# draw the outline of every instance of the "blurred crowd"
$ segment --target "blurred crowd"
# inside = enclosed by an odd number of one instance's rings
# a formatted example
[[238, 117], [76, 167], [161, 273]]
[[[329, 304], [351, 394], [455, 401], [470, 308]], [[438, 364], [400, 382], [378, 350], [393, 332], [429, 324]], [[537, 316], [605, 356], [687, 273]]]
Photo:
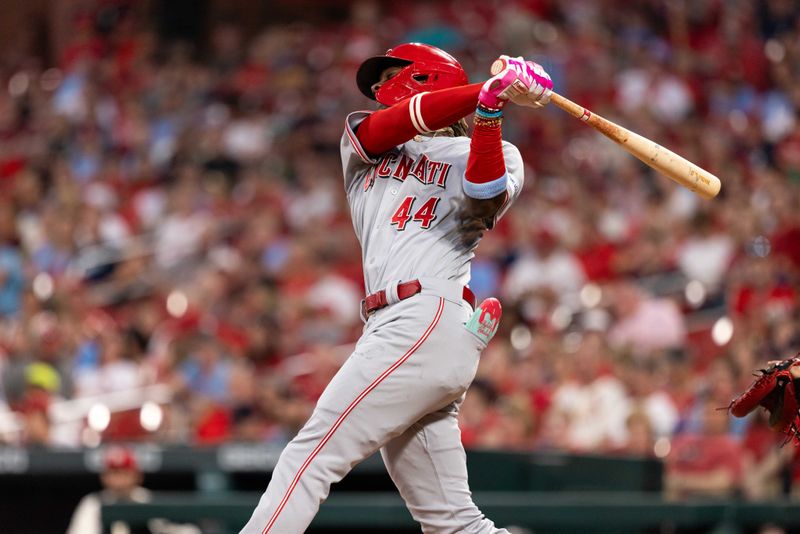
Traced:
[[[760, 416], [732, 421], [724, 409], [764, 363], [800, 351], [800, 122], [800, 5], [792, 0], [594, 1], [519, 0], [388, 3], [367, 0], [350, 3], [342, 20], [266, 24], [255, 34], [234, 16], [210, 21], [204, 43], [167, 39], [133, 1], [95, 0], [71, 13], [69, 43], [50, 60], [18, 47], [0, 57], [0, 433], [5, 442], [55, 446], [95, 445], [101, 441], [136, 440], [212, 445], [232, 440], [284, 443], [297, 431], [360, 333], [361, 259], [342, 189], [338, 146], [346, 112], [373, 106], [355, 89], [354, 74], [361, 61], [400, 42], [423, 41], [451, 51], [477, 82], [500, 52], [535, 59], [551, 73], [558, 92], [685, 156], [722, 178], [720, 197], [707, 202], [653, 172], [581, 123], [556, 110], [509, 109], [503, 135], [519, 147], [526, 164], [526, 182], [520, 200], [478, 247], [471, 284], [478, 296], [500, 296], [505, 313], [499, 334], [488, 348], [461, 411], [462, 437], [467, 447], [664, 457], [670, 474], [668, 488], [674, 494], [743, 492], [755, 498], [785, 492], [800, 472], [788, 448]], [[171, 399], [144, 410], [105, 400], [153, 384], [167, 385]], [[92, 403], [107, 404], [108, 412], [87, 410]]]

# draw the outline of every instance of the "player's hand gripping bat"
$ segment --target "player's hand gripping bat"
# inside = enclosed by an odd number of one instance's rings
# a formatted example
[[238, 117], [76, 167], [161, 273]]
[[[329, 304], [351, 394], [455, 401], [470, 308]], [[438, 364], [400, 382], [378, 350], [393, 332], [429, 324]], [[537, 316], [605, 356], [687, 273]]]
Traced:
[[[628, 152], [649, 166], [681, 185], [707, 199], [711, 199], [719, 193], [721, 186], [719, 178], [675, 153], [652, 141], [594, 113], [562, 96], [553, 91], [550, 100], [553, 104], [575, 117], [580, 119], [616, 143]], [[492, 76], [505, 69], [504, 60], [498, 59], [491, 65]], [[511, 100], [524, 106], [519, 97]]]

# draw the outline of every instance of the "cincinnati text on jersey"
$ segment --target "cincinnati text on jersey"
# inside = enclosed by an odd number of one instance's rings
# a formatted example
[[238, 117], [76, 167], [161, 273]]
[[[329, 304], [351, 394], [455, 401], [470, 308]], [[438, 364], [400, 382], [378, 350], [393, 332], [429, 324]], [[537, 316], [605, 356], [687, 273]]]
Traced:
[[410, 176], [423, 185], [435, 185], [441, 188], [445, 188], [447, 179], [452, 165], [448, 163], [430, 160], [424, 153], [415, 160], [404, 154], [391, 153], [382, 157], [365, 175], [364, 191], [369, 190], [375, 182], [376, 177], [386, 179], [391, 178], [403, 182]]

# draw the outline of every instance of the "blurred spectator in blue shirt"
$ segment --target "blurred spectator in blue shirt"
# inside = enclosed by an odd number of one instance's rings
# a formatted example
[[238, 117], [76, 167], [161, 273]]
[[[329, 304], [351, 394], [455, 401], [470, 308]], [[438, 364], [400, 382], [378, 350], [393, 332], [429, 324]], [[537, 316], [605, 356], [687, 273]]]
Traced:
[[7, 316], [15, 314], [19, 311], [21, 295], [24, 288], [24, 280], [23, 259], [19, 248], [16, 244], [16, 235], [13, 208], [8, 204], [1, 204], [0, 209], [0, 315]]

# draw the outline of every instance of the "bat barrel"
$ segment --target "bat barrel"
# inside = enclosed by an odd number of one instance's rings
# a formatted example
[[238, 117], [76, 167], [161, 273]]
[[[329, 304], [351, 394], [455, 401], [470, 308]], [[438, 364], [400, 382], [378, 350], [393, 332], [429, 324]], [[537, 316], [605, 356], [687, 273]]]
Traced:
[[719, 192], [721, 188], [721, 182], [719, 178], [672, 151], [603, 117], [593, 113], [585, 108], [560, 95], [553, 93], [551, 97], [551, 102], [571, 115], [582, 120], [619, 145], [624, 149], [647, 165], [688, 189], [707, 199], [714, 198]]

